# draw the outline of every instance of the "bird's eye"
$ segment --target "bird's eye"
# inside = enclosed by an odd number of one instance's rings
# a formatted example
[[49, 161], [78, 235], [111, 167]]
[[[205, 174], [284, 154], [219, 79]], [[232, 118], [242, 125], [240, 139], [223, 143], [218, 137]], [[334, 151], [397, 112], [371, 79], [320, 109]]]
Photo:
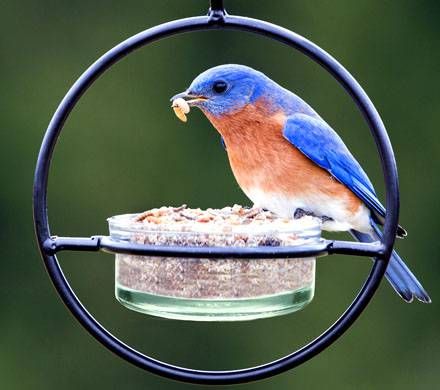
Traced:
[[227, 86], [226, 82], [222, 81], [216, 81], [213, 86], [213, 88], [214, 92], [218, 93], [222, 93], [226, 91], [227, 87]]

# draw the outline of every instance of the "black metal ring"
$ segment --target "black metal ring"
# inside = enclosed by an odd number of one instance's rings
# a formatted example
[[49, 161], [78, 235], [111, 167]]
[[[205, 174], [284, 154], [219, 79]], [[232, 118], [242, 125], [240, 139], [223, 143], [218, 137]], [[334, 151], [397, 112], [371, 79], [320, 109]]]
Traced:
[[[142, 32], [126, 40], [110, 50], [89, 67], [70, 89], [58, 107], [47, 129], [40, 151], [36, 167], [33, 199], [35, 228], [41, 253], [50, 277], [63, 301], [78, 320], [94, 337], [110, 350], [134, 365], [162, 376], [186, 382], [204, 384], [231, 384], [242, 383], [269, 377], [300, 365], [322, 351], [340, 337], [353, 323], [367, 306], [378, 287], [383, 276], [393, 248], [398, 221], [399, 199], [397, 172], [392, 148], [381, 118], [369, 98], [353, 77], [332, 57], [319, 47], [302, 37], [288, 30], [264, 21], [243, 17], [228, 15], [215, 9], [215, 19], [212, 15], [188, 18], [165, 23]], [[243, 31], [260, 34], [279, 41], [302, 52], [329, 71], [351, 96], [366, 119], [376, 142], [380, 155], [386, 186], [386, 203], [388, 207], [384, 228], [380, 257], [376, 257], [371, 271], [365, 283], [351, 305], [335, 323], [317, 338], [297, 351], [275, 361], [256, 367], [227, 371], [203, 371], [179, 367], [159, 361], [144, 355], [128, 346], [111, 334], [94, 319], [87, 311], [75, 295], [63, 274], [55, 254], [47, 249], [47, 243], [51, 238], [48, 221], [46, 196], [49, 170], [54, 147], [67, 117], [83, 93], [90, 87], [94, 80], [104, 73], [108, 68], [134, 50], [162, 38], [189, 31], [218, 29], [218, 28]], [[93, 251], [94, 245], [82, 249]], [[81, 244], [76, 247], [81, 250]]]

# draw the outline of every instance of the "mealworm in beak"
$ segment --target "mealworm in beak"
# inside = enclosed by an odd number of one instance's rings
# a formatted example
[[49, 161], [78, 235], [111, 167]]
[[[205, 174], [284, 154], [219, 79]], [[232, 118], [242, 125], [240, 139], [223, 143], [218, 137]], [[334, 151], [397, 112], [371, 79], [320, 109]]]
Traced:
[[172, 106], [171, 106], [173, 109], [175, 114], [181, 121], [186, 122], [187, 120], [186, 114], [188, 114], [190, 110], [190, 108], [187, 102], [182, 98], [177, 98], [172, 102]]

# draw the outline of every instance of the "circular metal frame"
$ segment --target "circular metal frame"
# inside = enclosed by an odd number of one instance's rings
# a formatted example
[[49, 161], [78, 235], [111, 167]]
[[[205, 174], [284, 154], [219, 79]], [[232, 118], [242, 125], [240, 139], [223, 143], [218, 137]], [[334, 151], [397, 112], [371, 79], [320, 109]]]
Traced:
[[[367, 306], [378, 287], [384, 274], [393, 248], [398, 221], [399, 205], [399, 194], [396, 164], [389, 139], [379, 114], [366, 94], [351, 74], [331, 56], [313, 43], [291, 31], [264, 21], [243, 17], [226, 15], [222, 2], [212, 0], [209, 15], [177, 20], [162, 24], [144, 31], [124, 41], [106, 53], [90, 66], [74, 84], [61, 102], [50, 123], [43, 140], [36, 167], [33, 199], [35, 228], [40, 250], [50, 277], [58, 293], [66, 305], [86, 330], [106, 347], [127, 361], [143, 369], [162, 376], [190, 383], [207, 384], [232, 384], [248, 382], [269, 377], [285, 371], [301, 364], [318, 354], [335, 341], [349, 328]], [[98, 77], [114, 64], [134, 50], [166, 37], [186, 32], [213, 29], [237, 30], [259, 34], [281, 42], [300, 51], [325, 68], [347, 91], [359, 108], [368, 124], [378, 148], [386, 185], [386, 201], [388, 208], [384, 226], [382, 243], [376, 245], [335, 241], [314, 248], [285, 250], [272, 248], [264, 253], [253, 250], [247, 252], [242, 248], [192, 248], [183, 251], [176, 248], [116, 247], [109, 242], [108, 237], [76, 238], [58, 238], [50, 235], [47, 211], [47, 184], [52, 155], [58, 137], [68, 116], [82, 95]], [[352, 303], [337, 321], [312, 342], [298, 350], [277, 360], [255, 367], [226, 371], [208, 371], [189, 369], [168, 364], [149, 357], [128, 346], [107, 331], [84, 307], [74, 293], [63, 274], [55, 253], [61, 250], [80, 250], [95, 251], [100, 249], [117, 253], [141, 253], [155, 255], [171, 254], [178, 256], [218, 257], [234, 255], [240, 257], [257, 258], [265, 255], [269, 257], [292, 257], [300, 253], [319, 255], [333, 253], [353, 254], [374, 257], [373, 267], [365, 283]]]

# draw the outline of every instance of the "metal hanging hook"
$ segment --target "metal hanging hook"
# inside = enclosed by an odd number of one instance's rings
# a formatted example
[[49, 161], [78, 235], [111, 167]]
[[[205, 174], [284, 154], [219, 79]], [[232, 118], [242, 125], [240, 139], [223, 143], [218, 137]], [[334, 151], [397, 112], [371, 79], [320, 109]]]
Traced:
[[224, 19], [227, 14], [225, 9], [224, 8], [224, 4], [223, 0], [210, 0], [210, 7], [208, 11], [209, 22], [212, 23], [220, 23], [224, 22]]

